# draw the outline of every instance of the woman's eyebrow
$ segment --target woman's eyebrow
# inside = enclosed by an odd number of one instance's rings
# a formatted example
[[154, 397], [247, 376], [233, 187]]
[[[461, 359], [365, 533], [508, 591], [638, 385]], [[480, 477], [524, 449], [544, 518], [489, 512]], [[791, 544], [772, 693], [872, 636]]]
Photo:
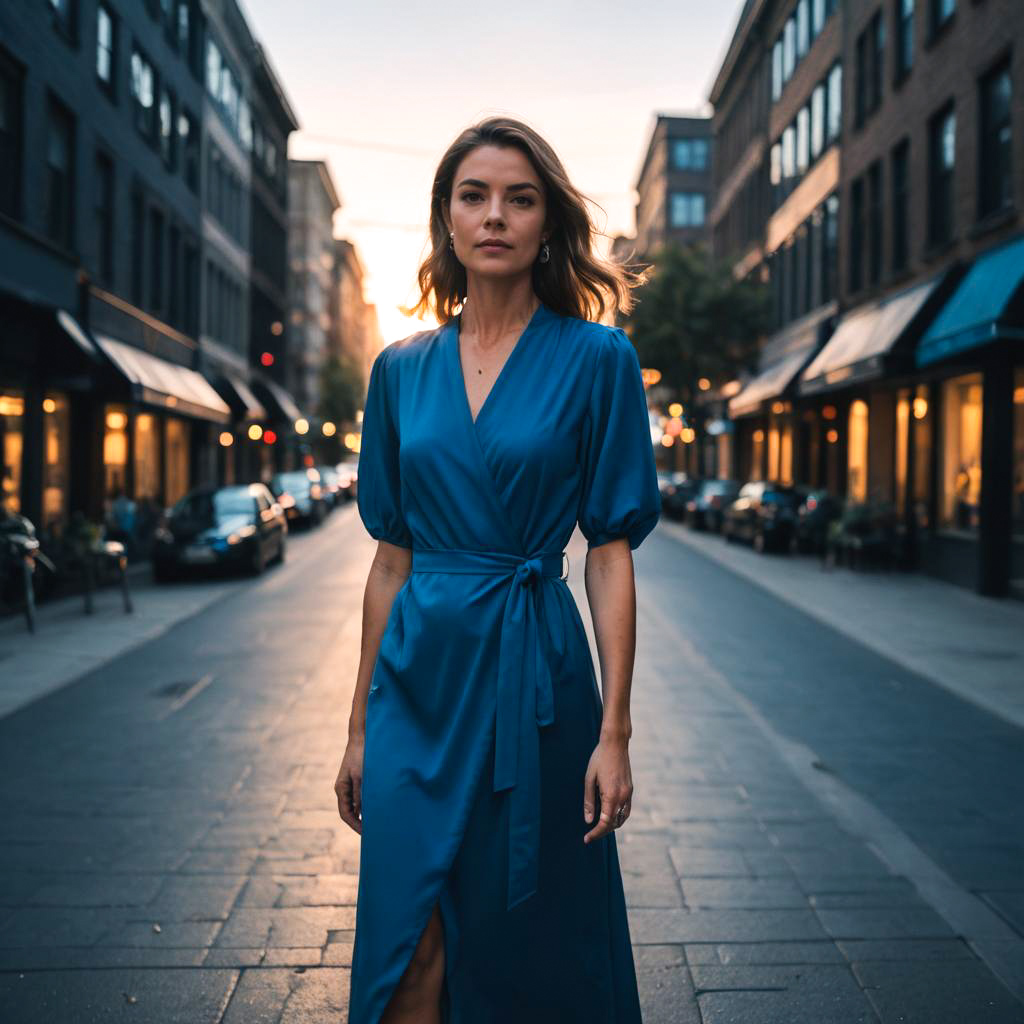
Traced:
[[[505, 191], [517, 191], [527, 189], [532, 189], [539, 193], [540, 191], [534, 183], [525, 182], [508, 185]], [[478, 179], [463, 179], [457, 187], [468, 185], [483, 188], [490, 188], [487, 183]]]

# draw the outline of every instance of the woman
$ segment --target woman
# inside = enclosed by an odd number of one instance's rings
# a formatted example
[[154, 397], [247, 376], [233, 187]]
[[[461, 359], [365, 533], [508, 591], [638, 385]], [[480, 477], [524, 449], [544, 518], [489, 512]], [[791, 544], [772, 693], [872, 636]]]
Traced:
[[[660, 499], [639, 362], [625, 332], [586, 319], [609, 298], [628, 312], [631, 288], [643, 279], [592, 254], [593, 227], [584, 203], [551, 147], [526, 124], [494, 117], [465, 130], [447, 150], [435, 175], [431, 207], [432, 253], [420, 269], [420, 309], [433, 309], [442, 325], [385, 347], [372, 366], [362, 426], [357, 507], [368, 531], [379, 543], [364, 594], [363, 645], [345, 752], [335, 787], [341, 818], [362, 836], [350, 999], [350, 1024], [572, 1024], [639, 1024], [639, 1002], [614, 832], [630, 814], [629, 699], [635, 640], [635, 594], [631, 554], [659, 520]], [[563, 550], [578, 521], [588, 544], [585, 578], [602, 668], [603, 705], [582, 620], [563, 574]]]

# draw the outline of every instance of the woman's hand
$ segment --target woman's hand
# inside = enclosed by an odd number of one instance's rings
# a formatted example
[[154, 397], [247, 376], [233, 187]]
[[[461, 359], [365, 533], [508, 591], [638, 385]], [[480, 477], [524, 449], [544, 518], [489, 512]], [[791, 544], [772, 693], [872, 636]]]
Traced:
[[[592, 821], [597, 797], [595, 786], [599, 792], [600, 802], [600, 817], [594, 828], [584, 836], [584, 844], [600, 838], [622, 824], [629, 815], [633, 788], [627, 746], [628, 741], [602, 738], [592, 753], [586, 774], [584, 790], [584, 819], [588, 822]], [[619, 808], [625, 808], [621, 820], [615, 817]]]
[[334, 787], [337, 798], [339, 812], [341, 819], [360, 835], [362, 830], [361, 816], [361, 788], [363, 771], [364, 737], [359, 734], [351, 734]]

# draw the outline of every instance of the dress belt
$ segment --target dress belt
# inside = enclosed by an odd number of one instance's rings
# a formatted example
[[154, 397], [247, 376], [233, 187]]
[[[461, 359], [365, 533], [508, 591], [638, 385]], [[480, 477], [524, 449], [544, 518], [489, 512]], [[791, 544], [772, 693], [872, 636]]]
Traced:
[[498, 669], [495, 730], [494, 792], [510, 789], [509, 806], [507, 910], [536, 892], [539, 872], [540, 806], [540, 763], [538, 726], [554, 722], [554, 701], [551, 665], [553, 647], [549, 630], [541, 627], [539, 589], [545, 577], [560, 577], [565, 552], [545, 552], [527, 558], [512, 553], [446, 549], [413, 549], [411, 571], [480, 575], [507, 575], [511, 582], [503, 616]]

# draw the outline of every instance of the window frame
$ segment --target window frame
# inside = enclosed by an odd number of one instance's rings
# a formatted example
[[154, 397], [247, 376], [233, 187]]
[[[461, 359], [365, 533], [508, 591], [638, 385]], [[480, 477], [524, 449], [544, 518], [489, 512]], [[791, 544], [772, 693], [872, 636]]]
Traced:
[[[977, 219], [981, 221], [1013, 208], [1015, 203], [1013, 167], [1014, 131], [1014, 96], [1012, 66], [1012, 52], [1005, 52], [978, 78], [978, 90]], [[1009, 99], [1006, 105], [1005, 119], [997, 124], [991, 120], [991, 93], [996, 81], [1005, 75], [1009, 84]], [[1005, 145], [993, 141], [997, 130], [1008, 132], [1009, 138]], [[997, 163], [1002, 171], [1002, 182], [995, 182]], [[994, 186], [1001, 192], [998, 202], [992, 202]]]

